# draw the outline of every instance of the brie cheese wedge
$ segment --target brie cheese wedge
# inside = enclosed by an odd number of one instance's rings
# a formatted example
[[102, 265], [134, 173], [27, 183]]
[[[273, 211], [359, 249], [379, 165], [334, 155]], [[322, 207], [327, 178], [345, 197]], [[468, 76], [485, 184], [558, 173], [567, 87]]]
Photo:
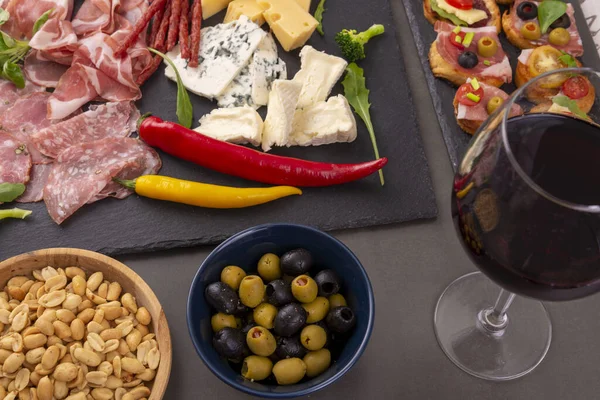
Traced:
[[211, 113], [204, 116], [199, 120], [200, 126], [193, 130], [219, 140], [239, 144], [244, 144], [249, 143], [255, 146], [260, 146], [263, 127], [263, 122], [260, 116], [252, 107], [244, 106], [245, 107], [225, 108], [215, 109]]
[[272, 146], [285, 146], [288, 142], [292, 127], [294, 115], [298, 101], [302, 88], [301, 84], [293, 81], [281, 80], [275, 80], [273, 84], [269, 97], [267, 115], [264, 123], [264, 127], [262, 137], [262, 147], [264, 151], [269, 151]]

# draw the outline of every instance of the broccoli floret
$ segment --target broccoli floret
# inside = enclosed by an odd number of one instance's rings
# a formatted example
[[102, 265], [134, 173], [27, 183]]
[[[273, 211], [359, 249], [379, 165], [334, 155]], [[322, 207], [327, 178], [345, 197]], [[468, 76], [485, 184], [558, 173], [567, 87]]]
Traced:
[[345, 58], [350, 62], [355, 62], [365, 58], [365, 52], [364, 45], [373, 37], [383, 34], [385, 30], [384, 26], [379, 24], [375, 24], [366, 31], [359, 33], [355, 30], [344, 29], [335, 36], [335, 40], [338, 44]]

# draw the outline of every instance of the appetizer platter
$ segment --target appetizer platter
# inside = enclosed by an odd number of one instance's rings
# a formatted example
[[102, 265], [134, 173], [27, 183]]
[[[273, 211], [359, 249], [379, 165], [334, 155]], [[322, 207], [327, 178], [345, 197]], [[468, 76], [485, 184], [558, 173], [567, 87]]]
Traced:
[[129, 0], [125, 1], [55, 0], [48, 2], [0, 0], [0, 61], [2, 65], [0, 120], [0, 203], [0, 254], [5, 257], [39, 248], [68, 245], [111, 254], [215, 243], [248, 226], [275, 221], [302, 223], [329, 230], [391, 223], [435, 216], [437, 212], [410, 93], [394, 35], [392, 16], [388, 1], [357, 14], [359, 2], [282, 0], [187, 1], [183, 0]]
[[[501, 105], [515, 89], [538, 75], [555, 69], [582, 66], [600, 70], [600, 60], [589, 29], [578, 2], [555, 0], [531, 1], [524, 0], [504, 1], [484, 0], [404, 0], [412, 31], [450, 158], [454, 169], [472, 137], [483, 121]], [[544, 82], [528, 92], [528, 100], [538, 105], [531, 111], [569, 113], [585, 118], [593, 106], [599, 107], [593, 85], [583, 77], [566, 75], [555, 82]], [[510, 113], [516, 116], [524, 112], [516, 106]]]

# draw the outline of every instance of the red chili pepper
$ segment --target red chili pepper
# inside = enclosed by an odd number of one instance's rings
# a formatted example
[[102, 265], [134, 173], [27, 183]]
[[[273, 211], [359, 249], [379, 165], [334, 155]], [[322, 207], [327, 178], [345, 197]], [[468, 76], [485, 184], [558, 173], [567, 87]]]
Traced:
[[143, 119], [139, 125], [139, 136], [150, 146], [156, 147], [169, 154], [219, 172], [269, 184], [309, 187], [320, 187], [346, 183], [360, 179], [370, 175], [379, 170], [387, 164], [387, 158], [356, 164], [339, 164], [315, 162], [263, 153], [246, 147], [220, 141], [186, 128], [180, 125], [152, 116]]

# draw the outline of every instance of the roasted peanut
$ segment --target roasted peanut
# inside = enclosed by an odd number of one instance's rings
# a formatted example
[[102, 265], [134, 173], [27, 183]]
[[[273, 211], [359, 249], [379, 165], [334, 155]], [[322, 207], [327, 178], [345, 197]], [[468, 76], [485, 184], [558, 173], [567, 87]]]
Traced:
[[121, 302], [125, 308], [127, 308], [130, 312], [135, 313], [137, 312], [138, 308], [136, 300], [134, 296], [130, 293], [126, 293], [121, 297]]
[[67, 267], [65, 270], [66, 275], [69, 279], [73, 279], [75, 276], [79, 276], [84, 279], [86, 278], [86, 274], [85, 273], [81, 268], [73, 266], [74, 267]]
[[122, 290], [121, 285], [117, 282], [111, 282], [109, 286], [107, 295], [106, 299], [109, 301], [113, 301], [118, 300], [121, 294]]

